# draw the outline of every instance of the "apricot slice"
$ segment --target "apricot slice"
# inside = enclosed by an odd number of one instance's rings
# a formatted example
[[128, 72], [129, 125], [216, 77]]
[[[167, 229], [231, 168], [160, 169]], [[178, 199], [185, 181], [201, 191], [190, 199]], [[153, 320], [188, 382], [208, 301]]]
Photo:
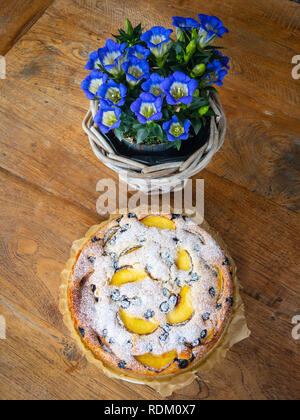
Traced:
[[151, 353], [147, 353], [142, 355], [136, 356], [134, 356], [137, 361], [148, 368], [157, 372], [159, 372], [165, 369], [175, 360], [177, 356], [177, 352], [176, 350], [172, 350], [172, 351], [159, 355], [155, 355]]
[[163, 229], [175, 230], [176, 228], [175, 223], [171, 220], [164, 217], [158, 216], [149, 216], [140, 221], [144, 224], [144, 225], [150, 227], [154, 227], [158, 228]]
[[127, 248], [121, 252], [120, 257], [127, 255], [136, 251], [142, 247], [143, 246], [134, 246], [136, 247], [131, 247]]
[[205, 345], [210, 343], [214, 338], [215, 334], [215, 330], [213, 328], [207, 335], [206, 339], [205, 340], [201, 342], [201, 344], [205, 344]]
[[153, 332], [157, 329], [159, 324], [156, 322], [143, 319], [135, 318], [128, 314], [125, 310], [121, 309], [120, 308], [119, 315], [121, 320], [127, 330], [133, 333], [135, 333], [141, 335], [151, 334]]
[[167, 314], [167, 319], [170, 324], [181, 324], [185, 323], [190, 320], [194, 313], [194, 310], [191, 297], [191, 290], [188, 286], [184, 286], [181, 290], [181, 291], [179, 295], [180, 296], [179, 303], [171, 312]]
[[120, 229], [120, 227], [114, 227], [112, 228], [108, 231], [104, 237], [103, 242], [105, 247], [107, 244], [112, 238]]
[[126, 283], [135, 282], [141, 281], [147, 277], [147, 275], [144, 271], [133, 268], [128, 266], [129, 267], [124, 267], [118, 270], [114, 275], [111, 280], [110, 285], [112, 286], [116, 286], [120, 287], [122, 285]]
[[180, 249], [179, 250], [177, 256], [176, 264], [179, 270], [190, 271], [192, 268], [191, 259], [189, 254], [186, 250]]

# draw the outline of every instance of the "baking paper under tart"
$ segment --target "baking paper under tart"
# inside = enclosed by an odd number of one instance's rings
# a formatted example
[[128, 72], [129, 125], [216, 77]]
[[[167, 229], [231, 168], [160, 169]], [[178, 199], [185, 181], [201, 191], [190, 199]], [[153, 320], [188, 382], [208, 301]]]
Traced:
[[68, 301], [68, 286], [72, 276], [73, 268], [77, 261], [78, 254], [84, 247], [93, 235], [120, 215], [113, 215], [110, 219], [89, 229], [84, 238], [74, 241], [71, 250], [71, 256], [61, 274], [62, 283], [60, 287], [60, 302], [59, 307], [62, 314], [64, 322], [83, 353], [89, 361], [97, 366], [107, 376], [114, 379], [119, 379], [138, 384], [148, 385], [158, 392], [164, 397], [168, 396], [179, 389], [192, 383], [196, 377], [196, 373], [200, 374], [209, 370], [226, 356], [227, 351], [235, 344], [249, 337], [250, 333], [248, 329], [244, 312], [244, 306], [239, 291], [239, 286], [236, 271], [236, 266], [228, 251], [226, 246], [220, 236], [204, 221], [200, 226], [207, 231], [225, 252], [232, 268], [233, 293], [234, 303], [229, 320], [223, 334], [212, 350], [208, 353], [195, 365], [182, 371], [159, 377], [143, 378], [139, 375], [124, 373], [106, 364], [95, 356], [93, 352], [85, 345], [74, 325]]

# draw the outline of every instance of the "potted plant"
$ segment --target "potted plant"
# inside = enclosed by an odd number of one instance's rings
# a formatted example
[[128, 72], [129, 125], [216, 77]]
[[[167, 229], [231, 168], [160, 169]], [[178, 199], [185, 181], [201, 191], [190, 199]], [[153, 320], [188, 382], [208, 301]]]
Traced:
[[135, 29], [127, 18], [125, 30], [120, 29], [119, 34], [114, 36], [115, 40], [107, 40], [104, 47], [92, 53], [86, 66], [91, 72], [82, 83], [82, 88], [91, 102], [91, 108], [93, 115], [93, 123], [102, 137], [104, 144], [118, 154], [119, 145], [125, 144], [127, 149], [120, 154], [131, 158], [141, 153], [158, 154], [162, 159], [170, 155], [181, 156], [184, 150], [185, 158], [207, 143], [210, 136], [210, 121], [216, 114], [211, 99], [216, 98], [217, 92], [214, 85], [221, 86], [228, 71], [229, 59], [222, 54], [219, 47], [212, 46], [215, 40], [222, 37], [228, 31], [217, 17], [200, 14], [199, 20], [174, 16], [173, 21], [176, 31], [156, 26], [144, 32], [140, 23]]

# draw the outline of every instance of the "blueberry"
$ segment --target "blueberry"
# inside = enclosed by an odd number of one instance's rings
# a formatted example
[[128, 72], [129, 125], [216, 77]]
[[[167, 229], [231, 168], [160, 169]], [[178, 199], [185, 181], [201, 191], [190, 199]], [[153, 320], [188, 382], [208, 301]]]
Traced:
[[120, 300], [120, 291], [118, 289], [114, 289], [116, 290], [113, 290], [110, 296], [113, 301], [117, 301]]
[[201, 340], [204, 340], [207, 336], [207, 330], [203, 330], [200, 335]]
[[147, 319], [150, 319], [154, 317], [155, 313], [153, 310], [149, 309], [144, 313], [144, 317]]
[[113, 245], [112, 246], [116, 244], [116, 237], [113, 237], [113, 238], [109, 240], [109, 245]]
[[127, 298], [123, 298], [125, 299], [122, 299], [121, 305], [122, 309], [128, 309], [131, 303], [129, 299]]
[[194, 247], [194, 249], [197, 253], [198, 252], [201, 250], [201, 246], [198, 244], [197, 243]]
[[114, 344], [115, 343], [115, 339], [111, 337], [111, 339], [110, 337], [108, 341], [110, 344]]
[[166, 298], [169, 294], [169, 292], [167, 288], [163, 288], [162, 291], [163, 294]]
[[167, 324], [166, 324], [161, 328], [167, 333], [169, 333], [171, 330], [171, 326], [168, 322]]
[[125, 369], [127, 365], [126, 362], [127, 361], [122, 360], [120, 362], [119, 360], [118, 366], [119, 368], [124, 369]]
[[107, 337], [108, 331], [107, 329], [103, 329], [102, 333], [103, 337]]
[[174, 260], [172, 259], [171, 255], [165, 252], [161, 254], [162, 258], [166, 264], [170, 267], [174, 264]]
[[174, 220], [179, 218], [182, 216], [179, 214], [172, 214], [172, 220]]
[[174, 281], [175, 284], [179, 287], [181, 287], [181, 282], [179, 278], [176, 278]]
[[190, 221], [190, 218], [186, 216], [182, 216], [184, 221], [186, 222]]
[[188, 360], [184, 359], [179, 359], [178, 361], [178, 365], [180, 369], [185, 369], [188, 365], [188, 363], [189, 365]]
[[85, 331], [82, 327], [78, 327], [78, 330], [82, 337], [83, 339], [85, 336]]
[[178, 238], [174, 237], [173, 240], [177, 245], [180, 241]]
[[96, 287], [93, 283], [91, 286], [91, 289], [93, 293], [96, 291]]
[[101, 239], [95, 236], [94, 236], [91, 241], [93, 242], [91, 243], [99, 242]]
[[212, 272], [215, 277], [218, 278], [218, 272], [215, 270], [212, 271]]
[[88, 260], [89, 262], [94, 263], [96, 261], [96, 257], [90, 256], [89, 255]]
[[123, 216], [122, 216], [117, 219], [116, 220], [117, 223], [120, 223], [123, 218]]
[[203, 321], [206, 321], [210, 319], [210, 313], [207, 312], [203, 314], [202, 317]]
[[160, 341], [165, 342], [168, 340], [169, 336], [170, 335], [166, 332], [165, 332], [159, 336]]
[[196, 273], [192, 273], [190, 277], [190, 280], [194, 282], [198, 281], [199, 279], [199, 275]]
[[99, 298], [97, 297], [95, 297], [95, 302], [98, 303], [99, 302]]
[[218, 311], [220, 311], [222, 308], [222, 304], [218, 303], [220, 304], [217, 304], [216, 309]]
[[168, 302], [164, 301], [166, 302], [162, 302], [160, 306], [160, 311], [164, 313], [168, 313], [170, 309]]
[[130, 225], [128, 224], [124, 225], [121, 229], [122, 234], [123, 233], [129, 230], [130, 229]]
[[147, 272], [147, 273], [151, 273], [153, 267], [151, 265], [147, 264], [145, 268]]
[[229, 259], [227, 258], [223, 261], [222, 265], [227, 266], [229, 265]]
[[146, 347], [146, 348], [148, 352], [152, 352], [153, 350], [153, 345], [150, 343], [148, 343]]
[[229, 303], [231, 307], [232, 307], [234, 303], [234, 299], [231, 297], [229, 298], [228, 299], [227, 297], [226, 302]]
[[196, 347], [200, 345], [200, 341], [201, 340], [197, 339], [196, 340], [192, 342], [192, 347]]
[[187, 341], [185, 337], [179, 337], [178, 342], [179, 344], [184, 345]]
[[141, 237], [138, 239], [139, 243], [143, 243], [147, 241], [148, 240], [144, 237]]
[[215, 298], [216, 296], [216, 292], [214, 287], [212, 287], [209, 289], [209, 293], [212, 298]]
[[210, 270], [212, 268], [207, 264], [204, 265], [204, 266], [206, 270]]
[[128, 218], [132, 219], [133, 218], [137, 218], [137, 215], [134, 213], [128, 213]]
[[131, 340], [128, 340], [126, 343], [126, 348], [131, 349], [133, 348], [133, 344]]
[[178, 298], [175, 294], [171, 294], [169, 297], [168, 302], [170, 307], [172, 308], [176, 306]]

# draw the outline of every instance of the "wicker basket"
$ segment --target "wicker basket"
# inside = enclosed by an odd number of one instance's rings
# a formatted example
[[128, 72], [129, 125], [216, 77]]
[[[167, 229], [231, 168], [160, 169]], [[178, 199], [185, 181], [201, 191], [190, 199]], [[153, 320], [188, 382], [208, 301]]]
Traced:
[[185, 186], [189, 178], [193, 176], [205, 168], [209, 163], [214, 155], [222, 146], [224, 142], [226, 131], [226, 118], [220, 101], [218, 95], [213, 94], [209, 103], [217, 116], [211, 118], [210, 136], [208, 142], [185, 161], [180, 161], [152, 166], [140, 163], [129, 158], [117, 155], [102, 135], [94, 121], [98, 106], [97, 102], [91, 100], [90, 108], [83, 122], [83, 128], [89, 138], [90, 143], [93, 150], [98, 159], [111, 169], [119, 174], [121, 180], [125, 181], [133, 188], [141, 191], [147, 194], [182, 190]]

